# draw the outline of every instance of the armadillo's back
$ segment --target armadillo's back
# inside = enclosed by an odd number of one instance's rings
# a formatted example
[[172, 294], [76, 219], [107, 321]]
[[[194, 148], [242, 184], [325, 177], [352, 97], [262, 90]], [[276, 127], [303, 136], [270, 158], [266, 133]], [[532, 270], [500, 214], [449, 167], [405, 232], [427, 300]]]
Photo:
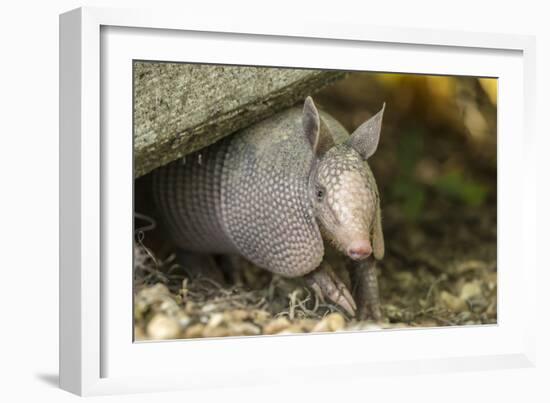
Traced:
[[178, 247], [191, 251], [207, 253], [237, 253], [226, 233], [221, 216], [221, 204], [222, 168], [228, 145], [228, 140], [222, 140], [214, 145], [157, 169], [153, 175], [153, 191], [157, 208]]
[[222, 214], [227, 231], [240, 253], [257, 265], [271, 271], [288, 277], [299, 276], [315, 269], [321, 262], [324, 251], [323, 242], [313, 212], [308, 189], [308, 176], [313, 154], [302, 131], [301, 109], [293, 108], [267, 119], [236, 134], [230, 144], [223, 171], [222, 202]]
[[[324, 252], [323, 241], [313, 213], [308, 190], [308, 177], [313, 156], [310, 145], [303, 134], [301, 108], [291, 108], [220, 141], [211, 146], [156, 170], [154, 174], [154, 191], [158, 208], [178, 246], [188, 250], [207, 253], [238, 253], [264, 269], [290, 277], [299, 276], [315, 269], [321, 262]], [[323, 114], [335, 136], [345, 136], [345, 130], [333, 119]]]

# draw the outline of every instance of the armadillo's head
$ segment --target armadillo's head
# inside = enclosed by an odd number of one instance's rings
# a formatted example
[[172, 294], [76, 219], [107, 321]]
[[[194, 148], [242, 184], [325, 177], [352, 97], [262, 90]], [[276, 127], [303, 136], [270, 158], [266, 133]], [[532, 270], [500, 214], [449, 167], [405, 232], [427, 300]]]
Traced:
[[373, 254], [378, 260], [384, 256], [384, 245], [380, 218], [379, 195], [374, 177], [366, 161], [376, 151], [380, 132], [383, 110], [361, 125], [345, 143], [335, 145], [328, 129], [320, 117], [310, 97], [305, 101], [303, 120], [304, 131], [312, 146], [315, 155], [309, 179], [310, 198], [313, 206], [316, 218], [323, 234], [327, 238], [343, 253], [355, 260], [362, 260]]

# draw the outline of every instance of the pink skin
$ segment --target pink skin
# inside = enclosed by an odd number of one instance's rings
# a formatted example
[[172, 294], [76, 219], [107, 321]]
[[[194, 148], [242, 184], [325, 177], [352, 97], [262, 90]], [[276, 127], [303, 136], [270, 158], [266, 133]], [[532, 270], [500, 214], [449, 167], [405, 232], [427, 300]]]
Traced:
[[347, 255], [352, 259], [357, 261], [360, 260], [364, 260], [372, 254], [372, 247], [370, 243], [367, 239], [357, 239], [352, 241], [347, 250]]

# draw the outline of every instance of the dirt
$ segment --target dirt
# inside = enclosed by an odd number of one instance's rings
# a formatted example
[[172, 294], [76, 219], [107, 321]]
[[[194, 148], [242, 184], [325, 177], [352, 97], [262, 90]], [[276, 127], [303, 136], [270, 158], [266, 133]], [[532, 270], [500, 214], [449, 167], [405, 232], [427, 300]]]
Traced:
[[[349, 317], [337, 306], [322, 301], [298, 280], [289, 280], [267, 273], [241, 260], [239, 280], [231, 279], [221, 284], [206, 276], [191, 277], [176, 261], [175, 253], [163, 261], [151, 257], [144, 246], [138, 244], [135, 250], [137, 266], [135, 288], [135, 336], [137, 340], [298, 333], [321, 331], [359, 330], [404, 327], [422, 327], [489, 324], [497, 322], [497, 277], [493, 227], [490, 220], [477, 218], [475, 212], [469, 212], [469, 222], [456, 222], [441, 219], [436, 215], [417, 226], [405, 226], [388, 231], [393, 242], [388, 247], [387, 257], [379, 264], [379, 279], [384, 321], [377, 323], [370, 321], [359, 322]], [[441, 228], [441, 222], [446, 222], [445, 228]]]

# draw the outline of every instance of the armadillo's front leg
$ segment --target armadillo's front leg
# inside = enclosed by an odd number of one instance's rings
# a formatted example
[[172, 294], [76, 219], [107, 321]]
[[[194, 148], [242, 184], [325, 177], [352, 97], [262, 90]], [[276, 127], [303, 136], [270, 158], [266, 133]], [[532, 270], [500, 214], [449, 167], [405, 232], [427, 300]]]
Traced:
[[362, 320], [369, 318], [379, 322], [382, 318], [382, 317], [376, 268], [376, 260], [372, 257], [371, 257], [363, 261], [357, 262], [353, 262], [354, 268], [354, 275], [356, 287], [356, 297], [359, 305], [357, 317]]
[[349, 315], [354, 316], [357, 307], [353, 298], [350, 292], [343, 282], [338, 277], [327, 262], [323, 262], [320, 267], [315, 270], [304, 277], [306, 282], [315, 292], [321, 299], [327, 298], [343, 308]]

